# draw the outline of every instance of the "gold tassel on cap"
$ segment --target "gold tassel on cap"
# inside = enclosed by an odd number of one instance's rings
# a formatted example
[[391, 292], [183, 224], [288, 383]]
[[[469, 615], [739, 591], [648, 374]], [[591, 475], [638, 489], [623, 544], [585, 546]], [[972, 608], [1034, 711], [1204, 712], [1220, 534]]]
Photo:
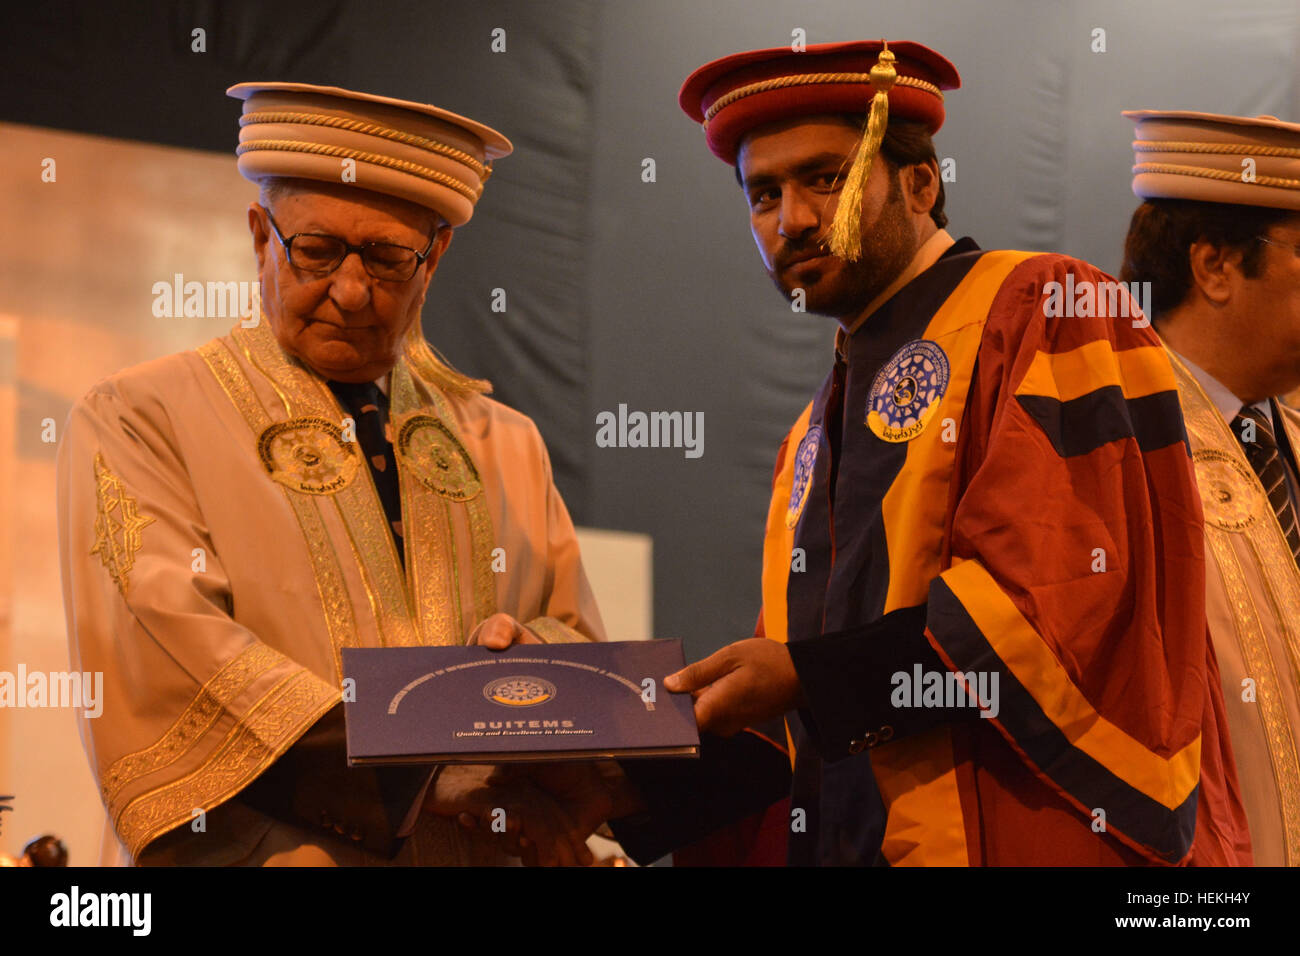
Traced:
[[861, 210], [863, 194], [873, 161], [880, 147], [888, 123], [888, 94], [897, 79], [894, 55], [885, 44], [870, 72], [871, 83], [874, 93], [861, 144], [840, 193], [837, 210], [831, 225], [829, 240], [829, 247], [832, 254], [847, 261], [857, 261], [861, 255]]

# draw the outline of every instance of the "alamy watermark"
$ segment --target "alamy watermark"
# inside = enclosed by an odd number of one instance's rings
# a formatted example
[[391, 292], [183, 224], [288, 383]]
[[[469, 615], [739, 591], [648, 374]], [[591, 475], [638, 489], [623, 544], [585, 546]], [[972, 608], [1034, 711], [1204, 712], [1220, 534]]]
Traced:
[[56, 671], [47, 673], [38, 671], [28, 672], [25, 664], [20, 663], [16, 672], [0, 671], [0, 708], [83, 708], [84, 716], [91, 719], [101, 716], [103, 709], [103, 672]]
[[995, 719], [1000, 711], [999, 696], [999, 675], [997, 671], [961, 672], [926, 670], [917, 662], [911, 672], [897, 671], [891, 677], [891, 704], [896, 708], [953, 708], [968, 707], [980, 709], [982, 718]]
[[68, 892], [52, 894], [51, 899], [50, 925], [56, 927], [130, 927], [134, 936], [148, 936], [151, 931], [151, 892], [96, 893], [82, 892], [78, 885], [72, 885]]
[[675, 411], [628, 411], [627, 405], [620, 403], [616, 411], [600, 411], [596, 417], [596, 445], [602, 448], [682, 448], [687, 459], [698, 459], [704, 454], [704, 413]]
[[1150, 327], [1150, 312], [1152, 293], [1150, 281], [1124, 283], [1108, 280], [1098, 281], [1088, 280], [1076, 281], [1073, 273], [1067, 273], [1064, 283], [1052, 281], [1043, 285], [1043, 315], [1049, 318], [1090, 318], [1094, 317], [1131, 318], [1133, 328]]
[[182, 273], [175, 273], [171, 282], [159, 281], [154, 283], [151, 290], [154, 297], [152, 312], [155, 317], [162, 318], [194, 317], [201, 318], [241, 318], [244, 328], [255, 328], [261, 319], [261, 294], [260, 281], [210, 281], [206, 282], [186, 281]]

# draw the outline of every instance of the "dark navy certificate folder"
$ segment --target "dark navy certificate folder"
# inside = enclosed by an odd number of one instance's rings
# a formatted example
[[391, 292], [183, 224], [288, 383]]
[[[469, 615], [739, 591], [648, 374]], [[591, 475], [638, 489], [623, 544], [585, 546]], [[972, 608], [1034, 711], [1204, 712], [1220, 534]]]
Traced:
[[641, 757], [698, 756], [699, 739], [690, 694], [670, 694], [662, 688], [662, 678], [684, 666], [682, 644], [677, 639], [627, 642], [516, 645], [500, 653], [474, 646], [448, 647], [346, 648], [342, 650], [345, 681], [345, 708], [349, 764], [460, 763]]

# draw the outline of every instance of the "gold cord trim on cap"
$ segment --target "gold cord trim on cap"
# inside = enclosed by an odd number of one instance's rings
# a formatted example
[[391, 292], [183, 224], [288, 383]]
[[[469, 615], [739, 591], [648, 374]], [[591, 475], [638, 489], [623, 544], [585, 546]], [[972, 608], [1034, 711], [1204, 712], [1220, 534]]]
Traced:
[[464, 151], [432, 139], [390, 128], [382, 125], [344, 117], [306, 112], [260, 110], [241, 115], [239, 123], [241, 127], [262, 123], [290, 123], [331, 127], [374, 136], [417, 147], [446, 156], [471, 168], [484, 182], [491, 176], [491, 168]]
[[434, 169], [371, 152], [349, 148], [291, 140], [258, 140], [240, 144], [235, 153], [240, 156], [247, 152], [261, 150], [299, 152], [346, 158], [394, 169], [443, 185], [460, 193], [472, 202], [476, 202], [481, 194], [482, 185], [476, 190], [451, 176]]
[[1178, 152], [1260, 156], [1294, 158], [1300, 158], [1300, 148], [1238, 143], [1215, 143], [1184, 141], [1172, 141], [1166, 142], [1137, 140], [1132, 143], [1135, 152]]
[[1211, 169], [1213, 168], [1162, 163], [1141, 163], [1133, 167], [1133, 174], [1156, 173], [1191, 176], [1223, 181], [1234, 181], [1249, 185], [1255, 185], [1291, 189], [1300, 189], [1300, 179], [1295, 179], [1258, 175], [1248, 182], [1242, 179], [1241, 171]]
[[[857, 83], [870, 84], [871, 73], [840, 73], [799, 74], [768, 79], [740, 87], [720, 97], [706, 110], [704, 122], [705, 127], [720, 110], [740, 99], [754, 94], [787, 87], [810, 84], [844, 84]], [[938, 86], [922, 79], [901, 75], [896, 77], [894, 85], [916, 88], [931, 93], [943, 101], [943, 94]]]

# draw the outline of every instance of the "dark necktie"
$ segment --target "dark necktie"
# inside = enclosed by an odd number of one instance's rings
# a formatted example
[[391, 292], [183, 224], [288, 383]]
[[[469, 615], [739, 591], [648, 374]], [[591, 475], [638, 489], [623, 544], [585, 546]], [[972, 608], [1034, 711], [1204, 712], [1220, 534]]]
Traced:
[[[1248, 460], [1259, 479], [1282, 529], [1293, 556], [1300, 566], [1300, 530], [1297, 526], [1297, 516], [1288, 491], [1285, 465], [1274, 433], [1267, 419], [1259, 409], [1246, 405], [1231, 424], [1234, 433], [1242, 445]], [[1251, 436], [1249, 422], [1253, 422], [1253, 440], [1248, 440]]]
[[389, 400], [374, 382], [346, 383], [330, 381], [328, 385], [338, 399], [343, 408], [354, 420], [356, 437], [370, 470], [397, 547], [399, 557], [404, 567], [404, 548], [400, 488], [392, 443], [386, 433], [389, 420]]

